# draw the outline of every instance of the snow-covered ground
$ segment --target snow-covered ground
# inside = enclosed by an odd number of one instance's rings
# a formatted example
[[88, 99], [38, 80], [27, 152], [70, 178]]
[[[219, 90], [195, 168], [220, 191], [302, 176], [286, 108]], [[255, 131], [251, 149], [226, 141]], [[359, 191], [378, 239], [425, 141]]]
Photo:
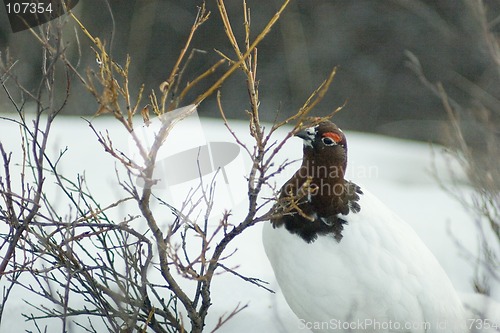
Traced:
[[[464, 208], [439, 187], [432, 175], [431, 167], [434, 163], [446, 183], [447, 163], [439, 157], [439, 148], [432, 148], [429, 144], [406, 141], [375, 135], [346, 131], [349, 153], [348, 177], [379, 197], [384, 203], [411, 224], [442, 265], [459, 292], [472, 293], [473, 267], [458, 247], [456, 242], [473, 253], [477, 253], [477, 238], [474, 220]], [[307, 332], [289, 308], [280, 293], [261, 243], [261, 225], [256, 225], [235, 240], [236, 253], [231, 259], [231, 264], [237, 264], [239, 273], [270, 282], [270, 288], [278, 292], [273, 294], [249, 284], [230, 274], [223, 274], [214, 278], [208, 332], [215, 325], [220, 315], [231, 312], [237, 304], [248, 304], [248, 307], [223, 326], [220, 332]], [[68, 148], [58, 169], [69, 178], [85, 172], [89, 186], [103, 203], [109, 203], [120, 197], [120, 190], [116, 183], [114, 160], [103, 151], [85, 120], [75, 117], [58, 117], [55, 122], [49, 145], [49, 153], [55, 157], [63, 149]], [[234, 221], [245, 213], [246, 189], [242, 178], [249, 169], [249, 159], [241, 149], [240, 155], [228, 163], [226, 172], [229, 182], [225, 188], [231, 200], [220, 200], [216, 204], [217, 209], [226, 206], [234, 211]], [[194, 124], [191, 130], [183, 130], [177, 135], [190, 147], [209, 142], [235, 142], [220, 120], [201, 119], [201, 124]], [[18, 291], [7, 304], [0, 332], [12, 332], [12, 322], [18, 331], [33, 329], [32, 323], [26, 323], [19, 313], [34, 311], [21, 301], [29, 295]], [[91, 120], [98, 129], [108, 129], [115, 145], [126, 151], [129, 144], [126, 134], [115, 120], [107, 116]], [[14, 151], [13, 161], [20, 162], [19, 129], [15, 124], [1, 121], [0, 139], [6, 149]], [[302, 151], [302, 140], [292, 138], [285, 144], [276, 161], [300, 159]], [[232, 127], [244, 142], [252, 143], [248, 134], [248, 124], [240, 121], [231, 121]], [[274, 179], [278, 188], [294, 171], [298, 165], [298, 161]], [[500, 286], [492, 286], [492, 296], [500, 302]], [[286, 135], [288, 128], [277, 132], [275, 138], [279, 140]], [[54, 321], [51, 331], [56, 331], [61, 323]], [[166, 187], [164, 196], [172, 195]], [[76, 326], [72, 332], [82, 331]], [[438, 154], [433, 158], [432, 150]], [[467, 296], [472, 302], [474, 297]], [[182, 191], [178, 184], [177, 191]]]

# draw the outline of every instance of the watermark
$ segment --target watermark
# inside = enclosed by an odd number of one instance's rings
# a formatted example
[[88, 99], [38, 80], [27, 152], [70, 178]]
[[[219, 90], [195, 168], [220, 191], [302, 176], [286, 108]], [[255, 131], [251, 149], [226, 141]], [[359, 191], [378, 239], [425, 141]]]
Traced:
[[310, 201], [312, 197], [319, 196], [331, 196], [338, 197], [344, 195], [354, 195], [355, 189], [344, 185], [343, 183], [333, 183], [326, 179], [322, 178], [313, 182], [301, 182], [303, 181], [298, 179], [294, 184], [294, 182], [288, 183], [285, 187], [285, 193], [293, 195], [303, 196], [308, 198]]
[[345, 171], [343, 166], [335, 165], [319, 165], [309, 160], [304, 163], [301, 168], [297, 171], [299, 175], [304, 178], [308, 177], [317, 178], [324, 178], [322, 179], [331, 178], [353, 178], [357, 179], [370, 178], [379, 178], [379, 170], [378, 166], [374, 165], [367, 166], [359, 165], [350, 167]]
[[[145, 179], [143, 175], [139, 175], [136, 180], [136, 184], [141, 187], [150, 187], [155, 195], [168, 204], [194, 221], [199, 218], [204, 219], [207, 213], [211, 212], [210, 219], [216, 219], [226, 210], [232, 209], [244, 200], [247, 187], [246, 178], [246, 170], [243, 159], [240, 153], [240, 146], [232, 142], [228, 133], [227, 141], [208, 141], [206, 133], [214, 129], [204, 129], [194, 104], [171, 111], [153, 119], [147, 124], [134, 128], [133, 134], [129, 139], [129, 155], [135, 163], [145, 168], [144, 153], [139, 150], [137, 142], [146, 149], [146, 153], [150, 154], [152, 150], [157, 149], [154, 170], [152, 179]], [[159, 147], [155, 147], [155, 142], [163, 130], [166, 134]]]
[[378, 179], [379, 177], [379, 166], [377, 165], [351, 165], [347, 168], [345, 176], [346, 179], [358, 179], [356, 180], [365, 179]]
[[365, 318], [367, 319], [347, 320], [331, 319], [327, 321], [317, 321], [311, 322], [300, 318], [299, 329], [308, 330], [326, 330], [343, 332], [346, 331], [386, 332], [387, 331], [391, 332], [434, 331], [474, 330], [489, 329], [500, 330], [500, 323], [489, 319], [469, 319], [459, 322], [452, 322], [445, 320], [441, 320], [433, 322], [427, 321], [404, 321], [382, 320], [371, 318]]
[[366, 318], [368, 319], [347, 320], [332, 319], [328, 321], [314, 322], [309, 322], [302, 319], [300, 320], [299, 329], [317, 330], [348, 331], [360, 331], [375, 332], [379, 331], [404, 332], [413, 331], [411, 330], [425, 331], [431, 329], [431, 323], [426, 321], [420, 322], [402, 322], [389, 320], [385, 321], [372, 318]]
[[341, 177], [348, 180], [378, 179], [380, 177], [379, 166], [374, 164], [370, 165], [350, 164], [347, 168], [347, 170], [343, 170], [343, 167], [332, 165], [328, 166], [322, 165], [317, 165], [313, 162], [307, 161], [306, 164], [301, 164], [305, 167], [297, 169], [292, 166], [286, 168], [283, 172], [284, 177], [292, 177], [297, 172], [301, 177], [305, 178], [309, 177], [316, 178], [322, 178], [324, 179]]
[[18, 32], [38, 26], [56, 18], [64, 14], [69, 10], [73, 8], [77, 5], [79, 0], [3, 0], [12, 31], [14, 32]]
[[482, 330], [490, 330], [492, 329], [496, 331], [500, 331], [500, 318], [497, 319], [497, 321], [492, 320], [488, 318], [470, 318], [472, 319], [467, 319], [466, 324], [466, 328], [471, 331]]

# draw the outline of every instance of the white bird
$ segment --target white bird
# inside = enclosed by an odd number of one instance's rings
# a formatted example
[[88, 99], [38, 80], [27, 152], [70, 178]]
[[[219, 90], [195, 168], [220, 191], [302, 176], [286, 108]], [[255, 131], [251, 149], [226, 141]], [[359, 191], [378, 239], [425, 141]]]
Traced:
[[[344, 134], [335, 124], [326, 121], [295, 134], [304, 140], [303, 159], [301, 167], [283, 187], [278, 201], [274, 208], [274, 218], [263, 227], [263, 243], [277, 280], [289, 306], [299, 318], [303, 327], [316, 332], [429, 332], [452, 333], [467, 332], [464, 308], [450, 280], [434, 256], [410, 226], [366, 190], [344, 179], [345, 170], [347, 166], [347, 142]], [[423, 205], [416, 204], [416, 209], [426, 209]]]

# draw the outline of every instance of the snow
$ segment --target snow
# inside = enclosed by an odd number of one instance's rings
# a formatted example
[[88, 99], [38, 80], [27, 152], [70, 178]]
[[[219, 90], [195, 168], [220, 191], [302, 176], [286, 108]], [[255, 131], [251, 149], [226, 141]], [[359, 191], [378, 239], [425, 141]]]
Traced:
[[[459, 203], [439, 187], [432, 175], [431, 168], [434, 163], [445, 183], [449, 181], [446, 176], [448, 164], [440, 157], [439, 149], [428, 144], [401, 140], [376, 135], [346, 131], [349, 149], [348, 177], [355, 182], [361, 183], [401, 217], [410, 223], [441, 264], [457, 290], [464, 293], [464, 298], [471, 304], [482, 304], [472, 292], [473, 266], [456, 243], [473, 253], [478, 253], [477, 233], [473, 218]], [[239, 236], [234, 243], [238, 250], [227, 265], [238, 265], [238, 273], [268, 281], [277, 294], [272, 294], [227, 273], [215, 277], [212, 289], [212, 305], [206, 331], [211, 331], [220, 315], [229, 313], [239, 304], [249, 306], [227, 323], [217, 332], [308, 332], [288, 307], [278, 287], [263, 249], [261, 239], [261, 225], [258, 224]], [[121, 189], [117, 185], [114, 160], [104, 152], [86, 121], [80, 118], [60, 116], [56, 119], [49, 143], [49, 154], [54, 157], [67, 148], [58, 168], [66, 177], [75, 178], [77, 174], [85, 174], [90, 188], [94, 190], [97, 199], [107, 204], [122, 196]], [[216, 175], [223, 199], [217, 201], [212, 222], [220, 215], [223, 207], [232, 209], [234, 222], [245, 213], [246, 195], [247, 191], [244, 185], [244, 177], [251, 167], [245, 151], [241, 150], [239, 156], [228, 164], [227, 175], [230, 182], [224, 185], [220, 174]], [[220, 120], [214, 119], [201, 119], [201, 123], [179, 135], [185, 138], [184, 142], [205, 144], [209, 142], [235, 142]], [[18, 331], [34, 328], [30, 322], [25, 322], [20, 312], [34, 312], [21, 299], [30, 297], [24, 291], [16, 290], [5, 311], [0, 332], [10, 332], [14, 322]], [[98, 130], [108, 129], [115, 146], [126, 152], [130, 150], [126, 132], [111, 117], [99, 117], [91, 121]], [[7, 150], [13, 151], [13, 161], [19, 163], [21, 158], [19, 129], [15, 124], [3, 121], [0, 139]], [[302, 144], [300, 139], [291, 138], [277, 156], [277, 163], [286, 159], [297, 160], [301, 159]], [[229, 121], [233, 129], [251, 148], [251, 138], [248, 134], [248, 124], [241, 121]], [[298, 161], [276, 177], [276, 188], [280, 187], [297, 168]], [[500, 286], [494, 284], [491, 297], [500, 302]], [[277, 131], [274, 137], [277, 141], [286, 135], [288, 128]], [[54, 320], [49, 327], [49, 331], [57, 331], [61, 323]], [[500, 309], [490, 310], [490, 315], [499, 317], [493, 319], [500, 320]], [[123, 216], [126, 209], [122, 208], [116, 213]], [[47, 184], [50, 191], [55, 191], [55, 185]], [[161, 195], [170, 198], [167, 188]], [[263, 195], [269, 196], [272, 192], [267, 188]], [[72, 332], [81, 332], [78, 327], [73, 326]], [[62, 195], [54, 193], [55, 201]]]

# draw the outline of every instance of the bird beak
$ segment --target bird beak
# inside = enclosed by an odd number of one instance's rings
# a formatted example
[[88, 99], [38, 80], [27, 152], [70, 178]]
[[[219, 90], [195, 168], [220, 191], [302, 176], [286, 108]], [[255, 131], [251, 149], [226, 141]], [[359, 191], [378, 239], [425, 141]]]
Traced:
[[296, 136], [305, 140], [308, 140], [309, 138], [309, 137], [306, 131], [304, 130], [302, 130], [298, 132], [293, 136]]
[[307, 141], [312, 141], [310, 136], [311, 135], [306, 132], [306, 129], [302, 130], [298, 132], [293, 136], [295, 136]]
[[[300, 138], [304, 140], [303, 142], [304, 146], [310, 147], [314, 147], [313, 146], [314, 137], [312, 133], [311, 135], [310, 129], [303, 129], [305, 130], [300, 131], [295, 134], [295, 136]], [[309, 132], [307, 131], [309, 130]]]

